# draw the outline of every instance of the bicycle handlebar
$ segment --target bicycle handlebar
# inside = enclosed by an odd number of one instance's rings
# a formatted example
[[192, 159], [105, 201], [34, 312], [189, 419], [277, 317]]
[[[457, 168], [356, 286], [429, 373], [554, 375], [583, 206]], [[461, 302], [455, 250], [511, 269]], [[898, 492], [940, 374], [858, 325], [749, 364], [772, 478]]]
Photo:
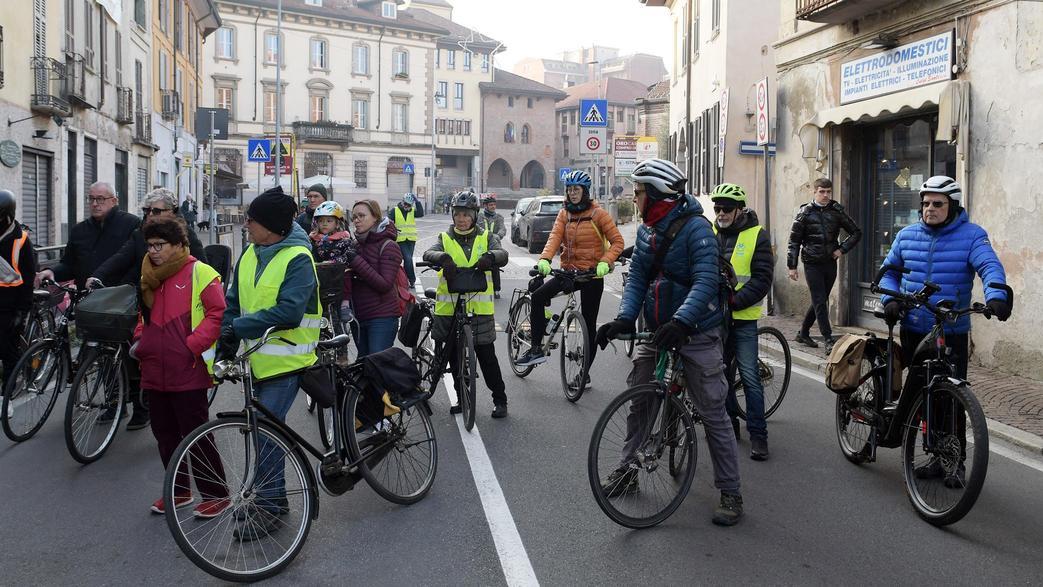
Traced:
[[[881, 267], [871, 285], [871, 292], [889, 296], [911, 307], [923, 307], [943, 321], [954, 321], [961, 316], [971, 314], [981, 314], [990, 320], [994, 312], [981, 302], [974, 302], [968, 308], [958, 309], [953, 308], [954, 301], [946, 300], [934, 304], [929, 301], [931, 296], [941, 291], [941, 287], [930, 281], [925, 282], [921, 290], [912, 294], [880, 287], [879, 283], [886, 273], [893, 270], [905, 274], [910, 273], [910, 269], [888, 264]], [[1012, 309], [1014, 304], [1014, 293], [1011, 287], [1004, 283], [995, 282], [987, 284], [987, 287], [1004, 291], [1007, 295], [1008, 302]]]
[[275, 333], [279, 331], [292, 329], [297, 327], [292, 325], [277, 325], [268, 328], [257, 343], [232, 359], [217, 362], [214, 366], [214, 377], [220, 380], [229, 379], [236, 379], [242, 376], [243, 371], [242, 366], [248, 358], [252, 354], [273, 340], [277, 340], [292, 346], [297, 346], [295, 343], [281, 336], [276, 336]]
[[636, 342], [646, 342], [650, 341], [655, 337], [653, 332], [646, 331], [644, 332], [626, 333], [622, 333], [615, 337], [618, 340], [632, 340]]

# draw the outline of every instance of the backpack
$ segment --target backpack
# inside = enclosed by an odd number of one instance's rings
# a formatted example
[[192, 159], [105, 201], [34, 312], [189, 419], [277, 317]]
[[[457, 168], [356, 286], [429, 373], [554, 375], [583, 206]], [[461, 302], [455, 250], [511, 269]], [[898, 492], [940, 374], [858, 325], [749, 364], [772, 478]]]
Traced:
[[[718, 257], [718, 269], [720, 277], [719, 283], [721, 304], [725, 307], [726, 311], [733, 306], [738, 279], [729, 259], [719, 252]], [[666, 274], [662, 270], [667, 251], [679, 233], [693, 216], [689, 215], [674, 219], [663, 235], [663, 239], [656, 251], [650, 275], [650, 281], [661, 273]], [[703, 216], [697, 216], [703, 220], [712, 225], [708, 219]], [[727, 328], [730, 321], [726, 320], [723, 328]]]
[[[408, 305], [415, 304], [416, 299], [409, 287], [409, 282], [403, 266], [400, 262], [395, 281], [395, 288], [397, 296], [399, 316], [403, 316], [406, 312]], [[382, 255], [386, 246], [393, 243], [388, 240], [381, 245], [380, 252]]]

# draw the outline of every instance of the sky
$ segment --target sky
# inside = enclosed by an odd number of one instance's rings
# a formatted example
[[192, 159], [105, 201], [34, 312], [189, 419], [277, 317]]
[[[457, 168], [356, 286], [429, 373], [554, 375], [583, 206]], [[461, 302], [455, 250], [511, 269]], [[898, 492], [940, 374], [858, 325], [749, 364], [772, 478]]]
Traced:
[[504, 43], [508, 50], [497, 56], [497, 66], [510, 72], [516, 61], [526, 57], [560, 58], [564, 50], [583, 46], [600, 45], [619, 48], [622, 55], [639, 52], [661, 56], [669, 72], [672, 64], [672, 27], [668, 9], [664, 7], [646, 7], [637, 0], [448, 0], [454, 7], [453, 20]]

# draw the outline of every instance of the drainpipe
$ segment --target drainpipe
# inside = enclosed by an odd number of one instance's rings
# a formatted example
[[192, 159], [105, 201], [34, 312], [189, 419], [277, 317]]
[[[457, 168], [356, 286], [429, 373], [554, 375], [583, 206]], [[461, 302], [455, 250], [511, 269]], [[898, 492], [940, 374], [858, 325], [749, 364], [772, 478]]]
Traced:
[[257, 93], [258, 81], [258, 69], [257, 60], [258, 54], [257, 50], [258, 42], [258, 21], [262, 14], [262, 10], [258, 10], [258, 13], [254, 23], [253, 64], [254, 62], [254, 74], [253, 109], [253, 114], [252, 121], [256, 123], [258, 108], [258, 97]]
[[684, 132], [686, 139], [686, 159], [685, 163], [686, 173], [689, 180], [689, 193], [698, 193], [700, 186], [693, 187], [692, 180], [695, 176], [695, 171], [692, 167], [693, 160], [692, 156], [691, 115], [691, 92], [692, 84], [691, 61], [691, 37], [694, 20], [693, 0], [689, 0], [687, 8], [686, 31], [685, 37], [689, 40], [684, 46], [686, 64], [685, 69], [686, 84]]

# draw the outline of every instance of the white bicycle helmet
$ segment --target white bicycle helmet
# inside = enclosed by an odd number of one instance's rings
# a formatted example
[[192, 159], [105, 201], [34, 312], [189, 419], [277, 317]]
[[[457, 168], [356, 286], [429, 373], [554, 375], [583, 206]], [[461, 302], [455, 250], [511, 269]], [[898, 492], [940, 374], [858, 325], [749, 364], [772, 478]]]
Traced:
[[316, 208], [313, 214], [313, 218], [328, 217], [333, 217], [342, 221], [346, 219], [346, 215], [342, 206], [337, 202], [330, 200], [322, 203]]
[[962, 198], [962, 190], [960, 184], [955, 180], [947, 176], [940, 175], [931, 177], [923, 183], [919, 191], [921, 199], [926, 193], [935, 193], [945, 195], [960, 204]]
[[631, 180], [635, 183], [652, 185], [662, 196], [670, 196], [679, 194], [683, 192], [687, 179], [682, 171], [673, 163], [664, 159], [652, 158], [639, 163], [631, 175]]

